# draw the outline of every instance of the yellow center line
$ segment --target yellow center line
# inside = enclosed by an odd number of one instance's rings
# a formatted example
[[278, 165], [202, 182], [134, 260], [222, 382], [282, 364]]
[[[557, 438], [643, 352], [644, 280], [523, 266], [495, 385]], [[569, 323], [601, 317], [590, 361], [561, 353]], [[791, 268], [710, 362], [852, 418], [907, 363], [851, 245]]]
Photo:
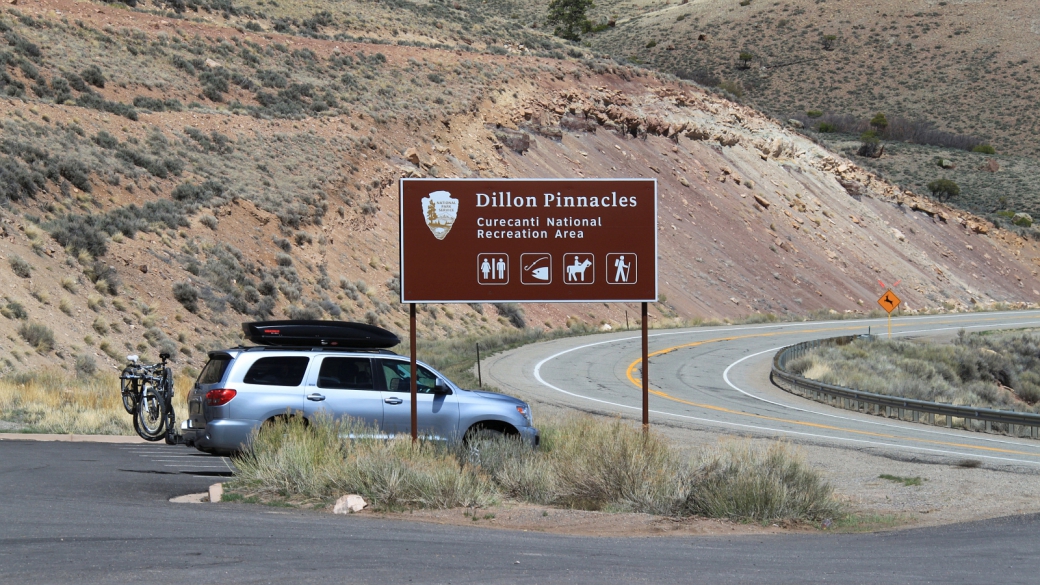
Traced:
[[[971, 449], [993, 452], [1038, 457], [1036, 453], [944, 441], [903, 437], [889, 434], [858, 430], [842, 427], [737, 411], [723, 407], [689, 401], [672, 396], [662, 391], [651, 388], [648, 393], [676, 402], [691, 406], [724, 413], [820, 429], [842, 431], [859, 435], [890, 439], [899, 439], [928, 444]], [[714, 338], [675, 346], [649, 353], [649, 357], [654, 357], [682, 349], [691, 348], [705, 344], [743, 339], [802, 333], [814, 333], [831, 329], [848, 327], [823, 328], [780, 331]], [[631, 363], [626, 370], [626, 376], [633, 385], [641, 389], [643, 383], [633, 375], [641, 363], [641, 357]], [[896, 327], [903, 327], [913, 325], [900, 323]], [[984, 320], [999, 320], [999, 318], [992, 318]], [[939, 323], [948, 323], [951, 321], [939, 321]]]

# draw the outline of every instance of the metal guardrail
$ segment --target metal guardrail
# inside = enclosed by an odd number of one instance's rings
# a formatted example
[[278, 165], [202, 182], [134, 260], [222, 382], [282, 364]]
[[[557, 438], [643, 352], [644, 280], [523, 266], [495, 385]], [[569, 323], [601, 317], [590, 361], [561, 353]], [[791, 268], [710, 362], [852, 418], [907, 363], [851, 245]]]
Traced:
[[822, 383], [790, 373], [785, 366], [792, 360], [803, 356], [808, 352], [827, 345], [845, 345], [857, 339], [869, 338], [865, 336], [844, 336], [804, 342], [783, 348], [774, 357], [771, 375], [773, 383], [784, 390], [806, 398], [841, 408], [881, 416], [933, 425], [942, 424], [949, 428], [956, 427], [983, 432], [1005, 434], [1017, 437], [1040, 438], [1040, 414], [962, 406], [911, 399], [860, 391], [849, 388]]

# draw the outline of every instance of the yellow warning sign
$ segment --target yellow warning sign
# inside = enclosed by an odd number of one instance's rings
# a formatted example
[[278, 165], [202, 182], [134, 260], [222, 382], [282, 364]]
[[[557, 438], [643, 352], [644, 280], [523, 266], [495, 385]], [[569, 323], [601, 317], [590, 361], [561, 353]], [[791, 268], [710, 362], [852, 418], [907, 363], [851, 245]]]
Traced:
[[890, 314], [901, 304], [901, 301], [895, 293], [890, 290], [887, 290], [877, 302], [883, 308]]

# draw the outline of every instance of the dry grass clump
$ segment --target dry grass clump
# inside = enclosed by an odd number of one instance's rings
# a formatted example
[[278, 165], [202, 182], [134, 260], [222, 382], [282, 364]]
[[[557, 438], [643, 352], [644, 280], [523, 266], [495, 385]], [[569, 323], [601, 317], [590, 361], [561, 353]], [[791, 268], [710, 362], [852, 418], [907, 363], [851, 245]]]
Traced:
[[[67, 434], [100, 434], [133, 435], [132, 419], [122, 407], [118, 374], [105, 372], [94, 375], [72, 376], [60, 370], [50, 369], [9, 375], [0, 379], [0, 420], [23, 424], [28, 432]], [[175, 409], [181, 417], [187, 413], [186, 396], [192, 380], [182, 377], [175, 380]]]
[[847, 345], [823, 347], [789, 363], [787, 368], [792, 372], [817, 381], [875, 393], [952, 404], [1040, 413], [1040, 333], [1033, 331], [1001, 333], [966, 333], [962, 330], [954, 343], [893, 340], [858, 340]]
[[725, 443], [702, 452], [688, 492], [682, 506], [683, 512], [693, 515], [759, 521], [833, 518], [841, 514], [841, 508], [834, 498], [832, 488], [796, 454], [792, 453], [786, 444], [778, 441], [762, 448], [748, 441]]
[[427, 442], [413, 446], [410, 437], [378, 438], [375, 430], [352, 420], [334, 421], [328, 418], [318, 418], [310, 423], [298, 417], [291, 417], [286, 420], [266, 425], [254, 437], [250, 447], [236, 462], [237, 473], [233, 488], [284, 497], [327, 498], [339, 493], [360, 493], [380, 508], [393, 509], [404, 507], [445, 508], [461, 506], [486, 506], [496, 502], [497, 492], [489, 479], [474, 466], [461, 462], [445, 447]]
[[468, 445], [446, 446], [421, 441], [414, 447], [409, 438], [378, 439], [375, 430], [348, 420], [336, 422], [324, 417], [308, 424], [297, 418], [267, 426], [236, 463], [238, 473], [231, 489], [280, 498], [331, 500], [344, 493], [360, 493], [378, 508], [484, 506], [503, 497], [545, 505], [592, 510], [623, 511], [682, 516], [699, 515], [746, 521], [807, 521], [840, 516], [842, 508], [833, 498], [831, 488], [782, 442], [759, 448], [748, 442], [724, 443], [685, 458], [659, 435], [620, 420], [606, 421], [588, 416], [572, 416], [542, 424], [544, 442], [535, 450], [510, 437], [473, 440]]

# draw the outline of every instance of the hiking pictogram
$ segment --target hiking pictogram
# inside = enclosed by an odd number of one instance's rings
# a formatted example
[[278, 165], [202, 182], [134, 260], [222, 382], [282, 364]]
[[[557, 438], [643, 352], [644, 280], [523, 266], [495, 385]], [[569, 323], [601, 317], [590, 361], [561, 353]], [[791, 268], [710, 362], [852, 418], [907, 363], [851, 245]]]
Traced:
[[635, 284], [637, 280], [638, 269], [637, 268], [637, 255], [633, 253], [612, 253], [606, 255], [606, 266], [607, 270], [606, 281], [609, 284]]

